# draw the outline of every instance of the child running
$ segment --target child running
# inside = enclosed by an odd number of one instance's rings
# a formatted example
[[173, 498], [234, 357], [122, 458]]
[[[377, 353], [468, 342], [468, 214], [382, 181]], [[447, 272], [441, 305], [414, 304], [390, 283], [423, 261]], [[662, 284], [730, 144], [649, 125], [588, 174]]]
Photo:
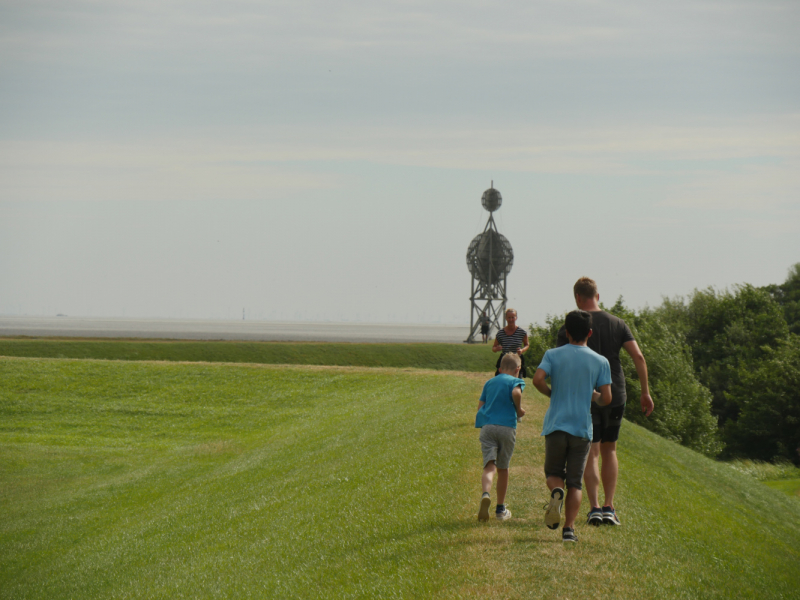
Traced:
[[522, 417], [525, 413], [521, 406], [522, 392], [525, 386], [524, 380], [518, 378], [521, 365], [521, 360], [518, 354], [507, 354], [502, 357], [499, 368], [500, 373], [485, 383], [479, 402], [475, 426], [481, 429], [480, 436], [484, 467], [482, 477], [482, 495], [478, 517], [479, 521], [488, 521], [491, 502], [490, 493], [495, 472], [497, 471], [497, 495], [496, 518], [501, 521], [511, 518], [511, 512], [506, 508], [505, 503], [509, 475], [508, 470], [515, 444], [517, 419]]
[[[551, 491], [551, 498], [546, 508], [545, 523], [548, 528], [557, 529], [560, 524], [565, 482], [567, 487], [565, 521], [561, 539], [566, 542], [578, 542], [574, 530], [574, 522], [580, 508], [582, 493], [581, 481], [591, 446], [592, 435], [591, 402], [594, 401], [603, 406], [609, 404], [612, 400], [610, 367], [608, 360], [587, 347], [587, 340], [592, 334], [592, 317], [590, 313], [577, 309], [566, 316], [565, 326], [569, 344], [546, 352], [533, 378], [533, 384], [542, 393], [550, 398], [550, 404], [545, 416], [542, 434], [545, 438], [545, 461], [544, 470], [548, 487]], [[545, 382], [547, 375], [551, 378], [552, 392]]]

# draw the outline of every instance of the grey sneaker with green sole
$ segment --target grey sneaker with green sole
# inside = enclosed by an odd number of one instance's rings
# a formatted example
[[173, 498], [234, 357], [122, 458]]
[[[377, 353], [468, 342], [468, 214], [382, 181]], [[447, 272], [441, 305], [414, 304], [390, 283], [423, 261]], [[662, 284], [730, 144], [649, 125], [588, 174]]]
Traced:
[[489, 521], [489, 510], [491, 503], [490, 495], [488, 493], [484, 493], [481, 499], [480, 507], [478, 517], [478, 521]]
[[556, 529], [559, 527], [561, 520], [561, 512], [563, 504], [564, 490], [557, 487], [552, 490], [550, 502], [545, 505], [546, 510], [545, 515], [545, 524], [550, 529]]

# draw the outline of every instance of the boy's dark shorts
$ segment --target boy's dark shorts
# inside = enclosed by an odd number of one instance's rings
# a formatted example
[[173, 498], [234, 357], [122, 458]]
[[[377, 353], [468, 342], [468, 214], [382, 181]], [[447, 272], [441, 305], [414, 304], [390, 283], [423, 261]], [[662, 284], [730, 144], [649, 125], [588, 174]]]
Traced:
[[558, 477], [565, 480], [567, 488], [582, 490], [581, 482], [592, 442], [586, 438], [581, 438], [562, 431], [555, 431], [545, 436], [545, 462], [544, 469], [546, 477]]
[[602, 407], [593, 402], [591, 406], [591, 413], [593, 429], [593, 434], [592, 443], [605, 442], [616, 442], [618, 439], [622, 420], [625, 410], [625, 405], [612, 407], [608, 406]]

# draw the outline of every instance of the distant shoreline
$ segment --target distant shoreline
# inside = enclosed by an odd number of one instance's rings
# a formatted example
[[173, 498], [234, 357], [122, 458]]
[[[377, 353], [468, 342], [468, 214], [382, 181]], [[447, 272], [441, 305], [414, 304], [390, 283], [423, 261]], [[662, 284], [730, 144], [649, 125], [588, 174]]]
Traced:
[[268, 341], [390, 343], [462, 343], [470, 331], [467, 325], [342, 322], [302, 322], [193, 319], [115, 318], [57, 316], [49, 317], [16, 316], [0, 316], [0, 336], [108, 338]]

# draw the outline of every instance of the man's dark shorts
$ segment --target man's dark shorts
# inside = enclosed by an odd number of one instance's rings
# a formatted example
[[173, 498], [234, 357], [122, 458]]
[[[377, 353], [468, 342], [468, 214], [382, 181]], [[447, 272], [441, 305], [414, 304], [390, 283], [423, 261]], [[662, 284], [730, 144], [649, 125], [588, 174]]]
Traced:
[[609, 406], [601, 407], [593, 402], [591, 406], [591, 413], [593, 429], [593, 436], [592, 443], [605, 442], [615, 442], [618, 440], [620, 428], [625, 409], [625, 405], [613, 407]]
[[546, 477], [557, 477], [565, 480], [567, 488], [580, 490], [582, 487], [581, 482], [591, 446], [591, 442], [587, 439], [578, 437], [562, 431], [555, 431], [545, 436], [545, 462], [544, 469]]

